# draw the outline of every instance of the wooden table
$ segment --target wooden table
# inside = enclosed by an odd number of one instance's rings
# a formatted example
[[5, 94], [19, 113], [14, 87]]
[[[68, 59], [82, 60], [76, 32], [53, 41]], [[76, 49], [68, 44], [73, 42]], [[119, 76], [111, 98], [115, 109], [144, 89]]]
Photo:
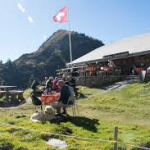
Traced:
[[10, 86], [0, 85], [0, 89], [4, 89], [2, 91], [6, 92], [5, 95], [6, 95], [6, 99], [10, 99], [9, 98], [10, 89], [16, 88], [18, 86]]

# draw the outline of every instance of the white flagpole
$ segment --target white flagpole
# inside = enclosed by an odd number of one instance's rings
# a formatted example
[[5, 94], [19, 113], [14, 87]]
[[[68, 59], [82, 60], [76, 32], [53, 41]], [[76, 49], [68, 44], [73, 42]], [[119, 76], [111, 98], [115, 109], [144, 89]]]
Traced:
[[69, 46], [70, 58], [70, 62], [72, 62], [72, 48], [71, 37], [70, 24], [69, 11], [69, 6], [68, 8], [68, 24], [69, 32], [68, 30], [69, 34]]

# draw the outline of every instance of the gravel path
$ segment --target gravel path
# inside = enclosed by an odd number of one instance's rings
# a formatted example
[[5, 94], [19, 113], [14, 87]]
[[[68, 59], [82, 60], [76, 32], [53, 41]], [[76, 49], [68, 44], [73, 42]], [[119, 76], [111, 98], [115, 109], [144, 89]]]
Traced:
[[131, 84], [135, 83], [140, 82], [139, 77], [137, 76], [131, 76], [127, 78], [126, 79], [126, 80], [118, 82], [117, 82], [114, 84], [107, 86], [104, 87], [104, 89], [109, 91], [112, 90], [119, 90], [130, 84]]

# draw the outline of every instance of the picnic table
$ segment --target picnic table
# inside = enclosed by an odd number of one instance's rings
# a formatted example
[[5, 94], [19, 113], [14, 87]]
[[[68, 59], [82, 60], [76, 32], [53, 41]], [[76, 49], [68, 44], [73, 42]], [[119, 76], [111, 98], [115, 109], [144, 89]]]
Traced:
[[18, 86], [8, 86], [0, 85], [0, 86], [1, 92], [0, 90], [1, 95], [5, 95], [6, 96], [6, 100], [7, 99], [11, 98], [11, 100], [14, 100], [19, 99], [17, 100], [21, 99], [22, 101], [23, 97], [23, 91], [19, 90], [12, 90]]
[[6, 97], [7, 100], [9, 97], [9, 93], [10, 89], [18, 87], [16, 86], [10, 86], [0, 85], [1, 93], [5, 93]]
[[5, 89], [3, 90], [8, 91], [12, 88], [16, 88], [18, 86], [10, 86], [0, 85], [0, 89]]
[[51, 105], [49, 104], [56, 102], [58, 99], [60, 94], [58, 93], [53, 93], [55, 94], [46, 95], [42, 94], [41, 96], [41, 100], [43, 104], [47, 105]]

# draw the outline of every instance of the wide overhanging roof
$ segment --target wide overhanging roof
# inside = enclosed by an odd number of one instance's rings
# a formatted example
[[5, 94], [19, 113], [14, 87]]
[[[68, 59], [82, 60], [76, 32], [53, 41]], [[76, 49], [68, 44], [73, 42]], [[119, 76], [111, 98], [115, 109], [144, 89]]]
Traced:
[[67, 64], [69, 65], [73, 65], [83, 63], [95, 61], [100, 60], [102, 60], [106, 57], [104, 56], [108, 57], [107, 56], [119, 53], [124, 53], [128, 52], [130, 54], [134, 54], [149, 51], [150, 49], [150, 33], [146, 33], [146, 34], [136, 36], [120, 40], [116, 42], [114, 42], [98, 48], [83, 56], [75, 60], [70, 63]]

